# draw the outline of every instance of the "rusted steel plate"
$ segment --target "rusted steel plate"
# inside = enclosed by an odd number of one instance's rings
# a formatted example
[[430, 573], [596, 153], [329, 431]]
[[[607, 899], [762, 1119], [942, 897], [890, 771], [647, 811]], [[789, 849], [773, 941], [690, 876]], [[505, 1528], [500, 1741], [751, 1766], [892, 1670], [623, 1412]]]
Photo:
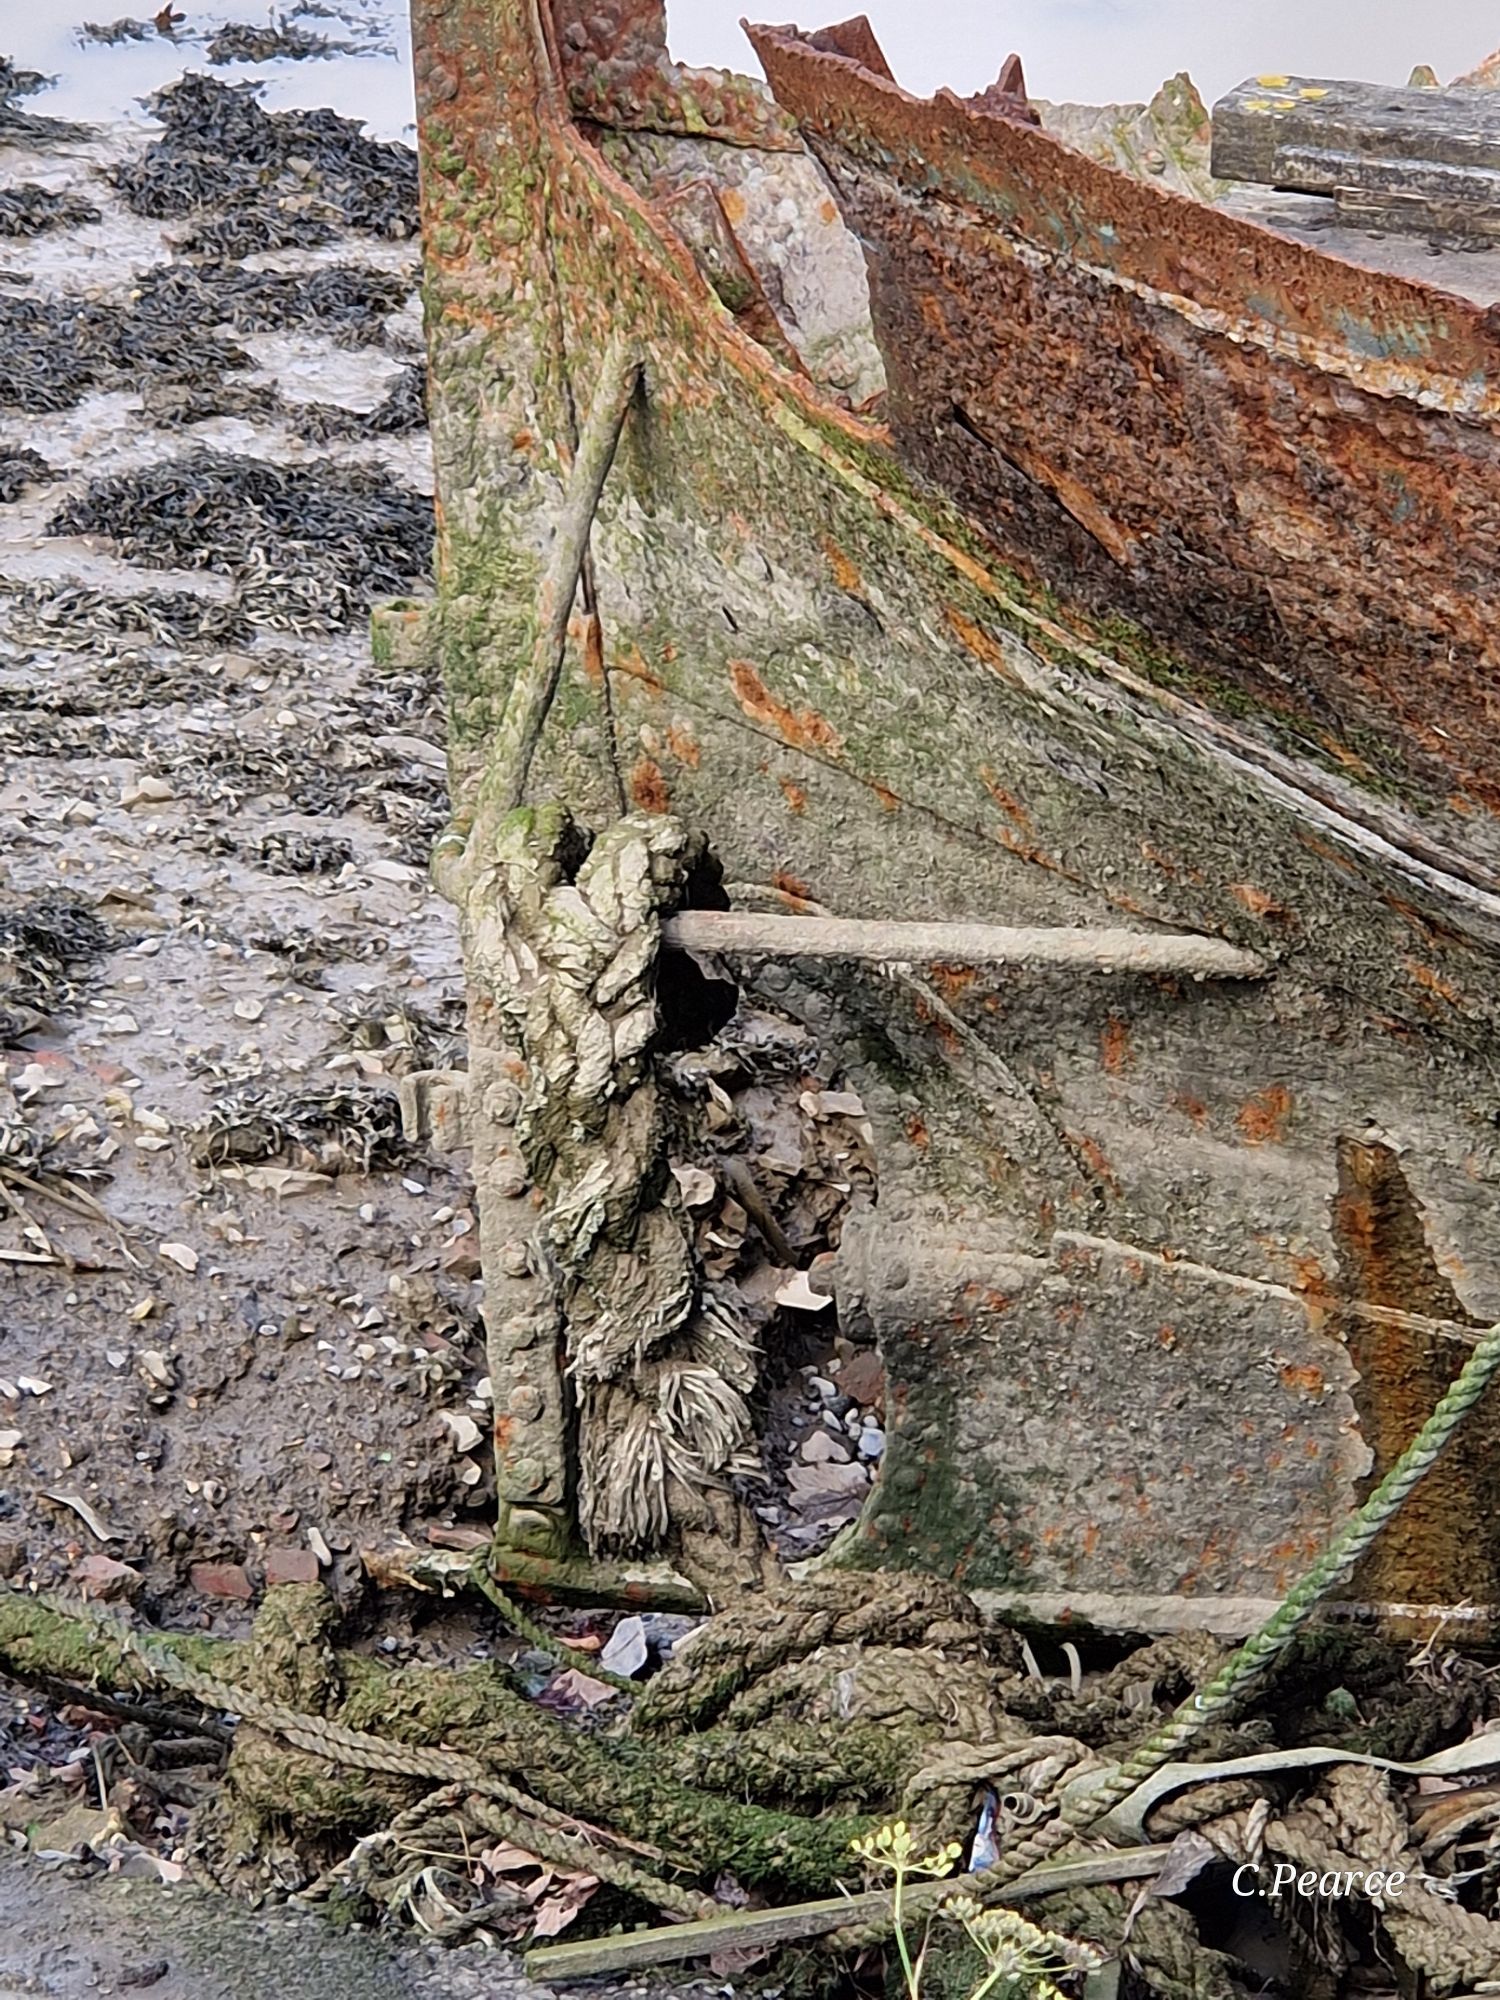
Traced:
[[791, 124], [750, 80], [727, 72], [686, 69], [672, 61], [667, 49], [665, 0], [552, 0], [556, 44], [571, 107], [578, 118], [614, 129], [702, 135], [738, 144], [796, 150], [801, 144]]
[[901, 455], [953, 495], [1009, 554], [1103, 619], [1125, 614], [1187, 662], [1186, 686], [1221, 712], [1252, 704], [1291, 719], [1317, 755], [1439, 811], [1456, 799], [1482, 849], [1492, 853], [1500, 790], [1493, 754], [1500, 583], [1500, 319], [1472, 302], [1341, 262], [1239, 218], [1107, 169], [1032, 127], [942, 95], [925, 102], [785, 29], [749, 31], [779, 98], [798, 116], [871, 260], [873, 312], [889, 378], [888, 418]]

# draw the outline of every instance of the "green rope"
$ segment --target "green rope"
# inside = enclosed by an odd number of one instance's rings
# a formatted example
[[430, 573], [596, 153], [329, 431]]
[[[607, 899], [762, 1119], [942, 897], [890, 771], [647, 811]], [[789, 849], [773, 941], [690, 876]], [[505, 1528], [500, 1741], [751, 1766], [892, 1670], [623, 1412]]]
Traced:
[[560, 1663], [634, 1697], [641, 1693], [640, 1684], [602, 1667], [589, 1656], [571, 1648], [527, 1613], [505, 1593], [495, 1580], [489, 1568], [489, 1548], [477, 1551], [470, 1573], [472, 1583], [501, 1614], [508, 1624], [534, 1647]]

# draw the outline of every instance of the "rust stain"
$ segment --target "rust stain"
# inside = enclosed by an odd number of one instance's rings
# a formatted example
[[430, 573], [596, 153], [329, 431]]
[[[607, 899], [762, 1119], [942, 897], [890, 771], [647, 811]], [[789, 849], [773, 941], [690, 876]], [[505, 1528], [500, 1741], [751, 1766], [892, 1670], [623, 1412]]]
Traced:
[[591, 612], [585, 617], [583, 641], [583, 660], [585, 675], [592, 685], [602, 689], [605, 683], [605, 671], [602, 624], [597, 612]]
[[950, 1003], [957, 1002], [974, 983], [978, 975], [975, 967], [940, 963], [934, 963], [927, 970], [927, 981]]
[[1064, 1134], [1068, 1141], [1082, 1157], [1093, 1174], [1114, 1194], [1119, 1194], [1121, 1185], [1110, 1160], [1098, 1143], [1091, 1136], [1074, 1132]]
[[952, 605], [944, 607], [944, 616], [950, 628], [971, 654], [1012, 686], [1021, 686], [1020, 678], [1009, 665], [1002, 647], [988, 632]]
[[1283, 1386], [1293, 1393], [1320, 1399], [1326, 1392], [1327, 1386], [1322, 1370], [1312, 1364], [1296, 1364], [1286, 1363], [1277, 1370]]
[[773, 728], [792, 747], [827, 756], [837, 756], [842, 750], [842, 740], [832, 725], [810, 708], [795, 709], [772, 694], [752, 665], [742, 659], [729, 662], [730, 683], [736, 698], [745, 714], [756, 723]]
[[1294, 1101], [1291, 1094], [1283, 1085], [1269, 1085], [1245, 1101], [1237, 1115], [1236, 1125], [1246, 1143], [1252, 1145], [1284, 1143], [1286, 1123], [1292, 1111]]
[[905, 1129], [908, 1140], [920, 1150], [925, 1152], [930, 1144], [930, 1137], [927, 1126], [919, 1114], [912, 1113], [906, 1121]]
[[1119, 1075], [1131, 1066], [1134, 1060], [1129, 1028], [1126, 1022], [1112, 1013], [1107, 1019], [1100, 1033], [1100, 1050], [1103, 1067], [1110, 1075]]
[[893, 814], [901, 810], [903, 802], [897, 794], [882, 784], [872, 781], [871, 789], [883, 810]]
[[1454, 984], [1432, 968], [1409, 956], [1403, 959], [1405, 969], [1414, 982], [1426, 993], [1445, 1002], [1453, 1008], [1461, 1008], [1462, 996]]
[[675, 722], [667, 729], [666, 740], [667, 748], [676, 761], [690, 769], [700, 768], [702, 750], [689, 725], [679, 722]]
[[[1500, 1600], [1500, 1544], [1491, 1527], [1500, 1512], [1500, 1415], [1486, 1399], [1475, 1410], [1372, 1549], [1349, 1586], [1351, 1597], [1369, 1595], [1373, 1601], [1452, 1603], [1467, 1598], [1486, 1604]], [[1339, 1144], [1333, 1226], [1339, 1257], [1339, 1291], [1344, 1298], [1477, 1326], [1434, 1259], [1425, 1221], [1392, 1147], [1348, 1138]], [[1461, 1345], [1422, 1331], [1349, 1313], [1342, 1329], [1358, 1378], [1354, 1391], [1363, 1433], [1375, 1459], [1366, 1484], [1373, 1485], [1403, 1452], [1461, 1366], [1467, 1352]]]
[[1267, 892], [1249, 883], [1230, 883], [1227, 890], [1248, 911], [1257, 918], [1286, 918], [1290, 913], [1276, 899]]
[[830, 538], [824, 538], [823, 549], [835, 582], [840, 589], [852, 595], [861, 595], [863, 591], [863, 581], [859, 570], [851, 558]]
[[786, 776], [780, 776], [777, 781], [790, 809], [794, 814], [801, 815], [806, 811], [808, 800], [807, 792], [802, 786]]
[[632, 644], [627, 644], [618, 648], [608, 663], [610, 672], [639, 682], [653, 694], [658, 695], [664, 692], [664, 684], [661, 679], [647, 664], [638, 647]]
[[641, 757], [632, 768], [629, 778], [629, 793], [635, 805], [644, 811], [661, 814], [670, 811], [671, 801], [665, 778], [659, 766], [648, 757]]
[[1024, 806], [1012, 793], [1002, 786], [993, 771], [987, 766], [981, 766], [980, 776], [990, 796], [1021, 832], [1029, 835], [1032, 831], [1032, 822]]
[[784, 869], [779, 869], [773, 875], [772, 880], [773, 886], [784, 899], [805, 904], [811, 897], [811, 889], [804, 881]]
[[1173, 1106], [1180, 1111], [1196, 1126], [1200, 1129], [1206, 1125], [1209, 1116], [1208, 1107], [1203, 1100], [1188, 1092], [1179, 1092], [1174, 1094], [1171, 1100]]

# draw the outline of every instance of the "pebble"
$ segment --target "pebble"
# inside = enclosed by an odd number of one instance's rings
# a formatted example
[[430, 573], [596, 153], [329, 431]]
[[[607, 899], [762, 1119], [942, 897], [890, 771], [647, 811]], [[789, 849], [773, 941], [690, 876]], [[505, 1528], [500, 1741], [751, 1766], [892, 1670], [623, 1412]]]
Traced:
[[877, 1460], [882, 1456], [885, 1444], [884, 1432], [874, 1426], [863, 1430], [858, 1439], [858, 1455], [865, 1460]]

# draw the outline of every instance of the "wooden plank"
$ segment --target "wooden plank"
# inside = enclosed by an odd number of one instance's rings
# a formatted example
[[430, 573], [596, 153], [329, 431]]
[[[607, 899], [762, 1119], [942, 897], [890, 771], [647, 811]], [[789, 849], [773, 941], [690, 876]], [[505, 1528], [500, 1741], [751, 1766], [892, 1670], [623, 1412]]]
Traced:
[[1400, 226], [1405, 213], [1412, 217], [1407, 226], [1424, 226], [1420, 205], [1430, 202], [1448, 211], [1500, 212], [1500, 92], [1395, 88], [1296, 76], [1265, 75], [1244, 82], [1213, 107], [1212, 172], [1219, 177], [1317, 194], [1382, 197], [1383, 226]]
[[[774, 1909], [737, 1911], [706, 1921], [674, 1924], [529, 1951], [524, 1960], [526, 1973], [536, 1979], [563, 1981], [724, 1953], [761, 1950], [888, 1917], [890, 1892], [879, 1891]], [[1050, 1863], [1018, 1877], [994, 1899], [1009, 1906], [1068, 1889], [1156, 1877], [1172, 1848], [1168, 1844], [1095, 1854], [1082, 1859]], [[984, 1880], [982, 1876], [916, 1884], [906, 1890], [905, 1906], [913, 1916], [920, 1916], [945, 1898]]]

